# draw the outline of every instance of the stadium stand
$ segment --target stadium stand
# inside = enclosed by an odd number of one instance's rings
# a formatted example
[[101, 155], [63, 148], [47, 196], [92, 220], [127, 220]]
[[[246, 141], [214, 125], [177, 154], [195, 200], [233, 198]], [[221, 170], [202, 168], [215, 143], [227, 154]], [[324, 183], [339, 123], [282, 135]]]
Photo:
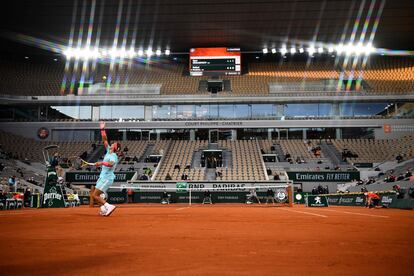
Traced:
[[120, 141], [122, 148], [123, 146], [123, 151], [124, 155], [132, 158], [136, 157], [139, 161], [142, 158], [145, 151], [148, 145], [148, 142], [146, 141]]
[[400, 139], [381, 140], [367, 139], [354, 139], [332, 140], [332, 142], [339, 152], [349, 151], [353, 154], [357, 154], [357, 157], [347, 157], [346, 160], [350, 163], [378, 163], [386, 161], [394, 161], [399, 154], [404, 159], [408, 159], [414, 157], [414, 136], [406, 136]]
[[80, 142], [76, 141], [72, 142], [51, 142], [37, 141], [33, 139], [27, 138], [2, 131], [0, 131], [0, 143], [3, 147], [3, 149], [15, 159], [24, 160], [34, 162], [42, 162], [43, 159], [42, 150], [45, 146], [50, 145], [59, 145], [59, 154], [61, 158], [68, 158], [74, 156], [79, 156], [85, 152], [90, 152], [91, 148], [91, 142]]
[[[335, 64], [335, 60], [303, 62], [290, 61], [276, 63], [264, 62], [250, 63], [248, 72], [241, 76], [226, 76], [231, 82], [231, 91], [224, 91], [223, 95], [269, 95], [269, 86], [276, 86], [276, 92], [303, 91], [337, 91], [340, 80], [355, 79], [362, 79], [365, 84], [361, 90], [367, 92], [406, 93], [414, 90], [414, 62], [408, 58], [386, 57], [371, 58], [364, 71], [359, 66], [353, 70], [348, 68], [342, 69], [341, 64]], [[186, 65], [180, 64], [124, 65], [116, 65], [111, 72], [109, 64], [97, 64], [94, 70], [90, 68], [83, 75], [80, 68], [76, 69], [71, 66], [66, 72], [63, 64], [56, 63], [46, 64], [31, 62], [17, 62], [3, 61], [0, 65], [0, 80], [2, 84], [0, 94], [30, 96], [70, 94], [74, 94], [76, 85], [83, 76], [85, 82], [104, 83], [112, 85], [135, 84], [161, 84], [161, 94], [168, 95], [203, 94], [203, 92], [198, 91], [199, 81], [208, 79], [208, 77], [191, 77], [186, 74]], [[341, 84], [340, 90], [346, 90], [346, 86]]]
[[217, 172], [220, 173], [216, 180], [258, 180], [256, 181], [267, 180], [264, 172], [264, 165], [263, 161], [261, 157], [259, 145], [256, 140], [240, 140], [236, 141], [224, 140], [219, 140], [219, 149], [226, 149], [230, 151], [232, 155], [232, 167], [224, 168], [217, 168]]
[[202, 168], [191, 168], [194, 153], [202, 149], [206, 149], [208, 145], [207, 141], [176, 141], [171, 141], [171, 144], [163, 159], [160, 164], [160, 168], [156, 176], [155, 180], [166, 180], [168, 174], [172, 180], [203, 180], [204, 178], [205, 170]]

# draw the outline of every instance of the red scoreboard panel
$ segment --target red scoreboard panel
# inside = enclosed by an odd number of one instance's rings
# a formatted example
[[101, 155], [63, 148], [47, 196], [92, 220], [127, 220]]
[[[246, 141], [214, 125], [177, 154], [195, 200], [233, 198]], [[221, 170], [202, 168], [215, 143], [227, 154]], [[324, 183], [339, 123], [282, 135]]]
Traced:
[[194, 48], [190, 49], [190, 61], [189, 67], [191, 76], [216, 75], [241, 75], [241, 59], [240, 48], [230, 48], [220, 47], [218, 48]]

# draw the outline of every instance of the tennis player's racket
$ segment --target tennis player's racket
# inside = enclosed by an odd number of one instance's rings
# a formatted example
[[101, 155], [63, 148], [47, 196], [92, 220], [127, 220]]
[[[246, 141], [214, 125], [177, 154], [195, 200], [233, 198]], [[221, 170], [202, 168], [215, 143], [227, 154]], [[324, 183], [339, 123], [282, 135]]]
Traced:
[[77, 156], [73, 156], [68, 159], [69, 166], [76, 169], [83, 168], [89, 166], [94, 166], [95, 164], [96, 163], [92, 163], [88, 162]]

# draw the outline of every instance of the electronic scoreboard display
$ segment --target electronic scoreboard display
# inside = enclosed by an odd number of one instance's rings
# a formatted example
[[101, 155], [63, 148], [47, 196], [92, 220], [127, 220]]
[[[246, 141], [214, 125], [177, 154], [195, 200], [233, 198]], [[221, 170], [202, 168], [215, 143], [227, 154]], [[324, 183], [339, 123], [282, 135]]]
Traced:
[[221, 47], [219, 48], [192, 48], [190, 51], [190, 61], [189, 67], [191, 76], [216, 75], [241, 75], [241, 59], [240, 48], [229, 48]]

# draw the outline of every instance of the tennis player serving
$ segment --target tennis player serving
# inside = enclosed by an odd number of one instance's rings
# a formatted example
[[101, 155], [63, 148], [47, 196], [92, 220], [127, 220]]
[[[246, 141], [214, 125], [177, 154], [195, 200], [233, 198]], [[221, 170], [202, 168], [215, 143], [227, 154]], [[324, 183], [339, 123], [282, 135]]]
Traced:
[[114, 173], [118, 160], [117, 152], [119, 151], [121, 147], [120, 143], [114, 143], [111, 145], [109, 145], [106, 134], [105, 129], [105, 122], [100, 122], [100, 129], [102, 138], [105, 148], [107, 151], [102, 162], [96, 162], [95, 166], [99, 167], [100, 165], [102, 168], [99, 178], [96, 183], [96, 187], [92, 195], [94, 199], [100, 206], [100, 214], [104, 216], [109, 216], [116, 208], [116, 206], [110, 204], [105, 201], [100, 195], [106, 192], [113, 183], [115, 179], [115, 175]]

